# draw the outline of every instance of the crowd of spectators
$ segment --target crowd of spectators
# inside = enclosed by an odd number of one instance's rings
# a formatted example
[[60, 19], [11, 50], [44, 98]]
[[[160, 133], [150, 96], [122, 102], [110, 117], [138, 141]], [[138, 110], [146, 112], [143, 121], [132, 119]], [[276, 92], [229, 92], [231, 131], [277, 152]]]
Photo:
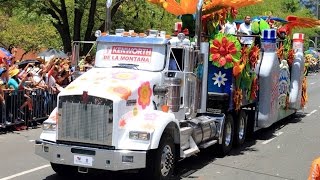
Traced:
[[[48, 61], [43, 60], [39, 58], [31, 62], [26, 61], [17, 62], [15, 59], [15, 48], [11, 48], [11, 56], [0, 57], [0, 107], [0, 128], [6, 127], [18, 124], [24, 124], [18, 128], [21, 129], [28, 129], [29, 126], [35, 126], [37, 122], [35, 120], [38, 116], [47, 117], [56, 104], [55, 98], [58, 93], [74, 79], [73, 74], [75, 70], [86, 71], [87, 69], [92, 67], [93, 60], [90, 56], [85, 58], [79, 63], [78, 68], [72, 67], [69, 58], [53, 58]], [[35, 111], [37, 111], [37, 115], [35, 115]]]

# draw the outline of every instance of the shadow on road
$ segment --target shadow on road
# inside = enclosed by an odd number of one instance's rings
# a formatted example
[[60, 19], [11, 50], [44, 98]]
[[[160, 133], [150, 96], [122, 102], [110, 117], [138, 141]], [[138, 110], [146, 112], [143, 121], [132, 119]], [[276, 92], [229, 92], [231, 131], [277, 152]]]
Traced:
[[301, 112], [297, 112], [297, 113], [281, 120], [275, 123], [271, 126], [268, 128], [261, 129], [255, 132], [252, 138], [256, 140], [268, 140], [275, 137], [275, 132], [280, 130], [289, 124], [303, 123], [302, 120], [306, 115], [305, 113]]

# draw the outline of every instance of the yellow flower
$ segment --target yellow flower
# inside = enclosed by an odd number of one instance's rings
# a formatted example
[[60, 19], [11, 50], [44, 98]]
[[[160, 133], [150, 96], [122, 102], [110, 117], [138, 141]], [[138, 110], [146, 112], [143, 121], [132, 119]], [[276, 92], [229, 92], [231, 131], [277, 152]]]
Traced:
[[150, 98], [152, 94], [152, 91], [150, 87], [150, 83], [149, 82], [145, 82], [139, 87], [138, 92], [138, 104], [142, 106], [142, 109], [145, 109], [150, 103]]

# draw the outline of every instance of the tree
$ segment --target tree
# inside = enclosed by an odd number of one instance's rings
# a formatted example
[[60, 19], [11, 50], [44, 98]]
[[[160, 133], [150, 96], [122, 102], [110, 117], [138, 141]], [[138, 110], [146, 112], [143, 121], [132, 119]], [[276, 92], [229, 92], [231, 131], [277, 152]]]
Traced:
[[[26, 53], [32, 51], [36, 51], [46, 47], [53, 47], [57, 48], [57, 47], [61, 46], [60, 39], [56, 38], [58, 34], [52, 26], [48, 22], [45, 18], [36, 18], [39, 16], [33, 16], [33, 19], [31, 13], [29, 19], [23, 19], [22, 13], [27, 13], [21, 9], [19, 11], [20, 16], [10, 16], [6, 14], [0, 12], [0, 42], [1, 46], [7, 48], [11, 45], [15, 45], [20, 47], [24, 49]], [[14, 11], [11, 10], [11, 13], [14, 14]]]
[[316, 7], [318, 3], [318, 0], [301, 0], [301, 2], [306, 8], [311, 10], [315, 15], [316, 17], [317, 15], [317, 11], [316, 13], [317, 8]]

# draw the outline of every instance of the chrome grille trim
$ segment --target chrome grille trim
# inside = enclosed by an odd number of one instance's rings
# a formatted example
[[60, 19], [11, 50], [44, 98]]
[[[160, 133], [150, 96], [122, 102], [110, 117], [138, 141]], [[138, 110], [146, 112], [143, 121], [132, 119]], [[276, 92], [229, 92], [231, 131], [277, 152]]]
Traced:
[[58, 141], [65, 141], [83, 143], [103, 145], [112, 146], [112, 133], [113, 129], [112, 114], [112, 101], [99, 98], [90, 95], [88, 103], [83, 103], [81, 100], [81, 96], [75, 96], [59, 97], [59, 105], [58, 109], [59, 113], [58, 128]]

